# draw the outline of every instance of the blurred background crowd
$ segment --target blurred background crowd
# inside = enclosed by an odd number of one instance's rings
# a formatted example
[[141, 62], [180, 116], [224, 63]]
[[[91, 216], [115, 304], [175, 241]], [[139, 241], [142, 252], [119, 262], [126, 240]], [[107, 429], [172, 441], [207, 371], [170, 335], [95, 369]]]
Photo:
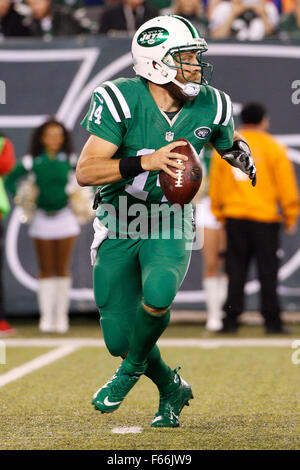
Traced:
[[160, 14], [178, 14], [192, 21], [203, 35], [210, 38], [223, 40], [229, 38], [235, 38], [240, 41], [247, 40], [257, 41], [268, 38], [278, 37], [285, 41], [291, 38], [300, 38], [300, 0], [125, 0], [0, 0], [0, 38], [13, 37], [42, 37], [47, 40], [59, 36], [86, 34], [98, 34], [121, 37], [132, 36], [137, 28], [146, 21]]

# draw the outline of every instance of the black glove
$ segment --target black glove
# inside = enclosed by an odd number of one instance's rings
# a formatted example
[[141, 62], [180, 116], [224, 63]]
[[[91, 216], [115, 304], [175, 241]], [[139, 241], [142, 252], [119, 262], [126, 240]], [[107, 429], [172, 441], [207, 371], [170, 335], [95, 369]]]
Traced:
[[247, 143], [241, 140], [236, 140], [231, 148], [222, 155], [222, 159], [226, 160], [229, 164], [239, 169], [243, 172], [248, 175], [252, 183], [252, 187], [256, 185], [256, 168], [253, 159], [251, 155], [250, 149]]

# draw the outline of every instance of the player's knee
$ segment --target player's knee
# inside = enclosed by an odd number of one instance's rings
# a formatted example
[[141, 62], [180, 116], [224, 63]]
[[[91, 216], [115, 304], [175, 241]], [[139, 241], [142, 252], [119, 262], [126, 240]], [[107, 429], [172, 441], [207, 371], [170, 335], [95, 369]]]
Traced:
[[160, 267], [152, 270], [145, 280], [143, 288], [144, 304], [156, 310], [167, 310], [172, 303], [177, 292], [178, 285], [178, 281], [177, 277], [176, 272], [171, 269], [164, 269]]
[[145, 310], [149, 313], [153, 315], [163, 315], [168, 312], [169, 308], [169, 306], [165, 308], [159, 309], [151, 307], [143, 303], [143, 306]]

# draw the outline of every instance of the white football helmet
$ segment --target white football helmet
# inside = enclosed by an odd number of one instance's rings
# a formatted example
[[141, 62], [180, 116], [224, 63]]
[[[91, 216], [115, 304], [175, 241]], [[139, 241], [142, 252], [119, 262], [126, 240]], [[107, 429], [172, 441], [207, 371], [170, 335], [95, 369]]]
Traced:
[[[133, 67], [137, 75], [141, 76], [154, 83], [159, 84], [166, 84], [170, 82], [174, 83], [182, 89], [184, 94], [188, 96], [195, 96], [199, 93], [201, 84], [205, 85], [209, 83], [212, 76], [213, 66], [202, 61], [202, 54], [207, 51], [207, 44], [204, 38], [201, 37], [198, 31], [189, 21], [182, 17], [175, 15], [167, 15], [165, 16], [159, 16], [148, 21], [141, 26], [136, 32], [133, 38], [132, 45]], [[197, 66], [201, 71], [201, 81], [197, 82], [188, 80], [184, 75], [183, 64]], [[197, 51], [197, 64], [193, 64], [182, 62], [181, 57], [181, 53], [190, 50]], [[183, 76], [187, 83], [184, 84], [175, 79], [178, 69], [181, 69]], [[204, 69], [209, 69], [210, 75], [208, 79], [204, 79]], [[153, 62], [156, 64], [154, 69]]]

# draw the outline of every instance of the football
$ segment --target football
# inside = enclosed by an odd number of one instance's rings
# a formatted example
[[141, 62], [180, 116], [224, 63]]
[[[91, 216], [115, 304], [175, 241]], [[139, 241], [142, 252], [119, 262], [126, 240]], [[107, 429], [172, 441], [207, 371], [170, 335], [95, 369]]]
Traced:
[[175, 148], [171, 151], [184, 155], [188, 157], [188, 161], [184, 161], [185, 169], [183, 170], [178, 169], [169, 166], [170, 169], [178, 175], [178, 179], [176, 180], [163, 171], [160, 172], [159, 177], [161, 187], [168, 201], [173, 204], [177, 203], [182, 206], [189, 203], [194, 198], [200, 187], [202, 180], [202, 168], [195, 148], [185, 139], [178, 139], [177, 142], [185, 141], [188, 145]]

